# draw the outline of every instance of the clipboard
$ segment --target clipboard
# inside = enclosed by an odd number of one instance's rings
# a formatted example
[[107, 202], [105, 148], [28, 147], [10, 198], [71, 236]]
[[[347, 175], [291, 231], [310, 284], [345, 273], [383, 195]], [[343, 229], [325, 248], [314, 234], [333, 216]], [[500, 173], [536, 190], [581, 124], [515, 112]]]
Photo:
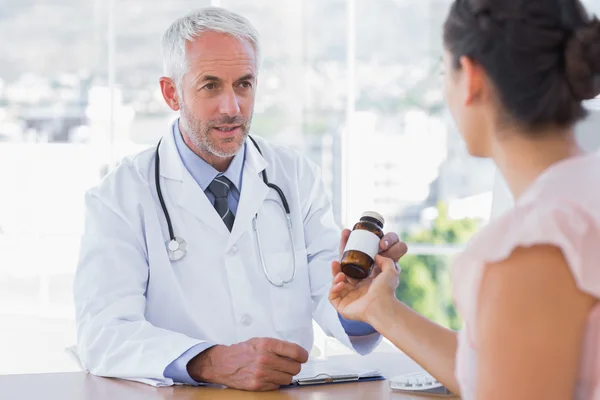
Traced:
[[285, 387], [293, 387], [317, 385], [369, 381], [383, 380], [386, 379], [379, 371], [365, 368], [358, 364], [352, 364], [336, 362], [332, 359], [327, 360], [315, 359], [311, 359], [302, 367], [302, 371], [293, 379], [292, 384]]
[[296, 381], [290, 385], [290, 387], [297, 386], [307, 386], [329, 384], [334, 384], [354, 382], [358, 382], [377, 381], [387, 379], [382, 375], [373, 376], [367, 377], [360, 377], [356, 375], [348, 375], [334, 376], [332, 377], [324, 375], [320, 375], [320, 376], [312, 378], [306, 378]]

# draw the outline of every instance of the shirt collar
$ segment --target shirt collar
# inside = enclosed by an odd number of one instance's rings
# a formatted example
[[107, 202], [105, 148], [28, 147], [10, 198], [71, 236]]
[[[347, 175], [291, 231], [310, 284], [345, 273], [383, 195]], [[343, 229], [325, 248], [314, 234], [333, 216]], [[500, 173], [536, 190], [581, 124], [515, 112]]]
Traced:
[[176, 147], [183, 164], [204, 192], [216, 176], [225, 176], [233, 183], [238, 192], [241, 192], [242, 178], [242, 174], [245, 160], [246, 144], [244, 143], [243, 148], [236, 154], [227, 170], [222, 174], [190, 149], [183, 139], [179, 126], [179, 120], [174, 121], [173, 133]]

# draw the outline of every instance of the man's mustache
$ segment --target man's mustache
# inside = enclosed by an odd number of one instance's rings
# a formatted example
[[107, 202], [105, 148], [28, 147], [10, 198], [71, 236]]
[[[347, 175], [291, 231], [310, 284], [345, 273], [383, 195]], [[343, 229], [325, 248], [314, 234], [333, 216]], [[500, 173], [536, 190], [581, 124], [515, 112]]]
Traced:
[[223, 117], [217, 120], [210, 120], [208, 124], [209, 127], [212, 128], [222, 125], [240, 125], [246, 127], [248, 124], [248, 118], [243, 117], [239, 116], [236, 116], [232, 117]]

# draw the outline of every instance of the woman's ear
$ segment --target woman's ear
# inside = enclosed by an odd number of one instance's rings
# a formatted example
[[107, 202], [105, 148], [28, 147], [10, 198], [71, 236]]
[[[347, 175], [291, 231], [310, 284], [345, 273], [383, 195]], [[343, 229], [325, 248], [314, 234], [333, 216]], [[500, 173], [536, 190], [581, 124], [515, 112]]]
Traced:
[[482, 67], [467, 56], [461, 56], [459, 60], [460, 66], [462, 73], [462, 79], [464, 79], [464, 84], [463, 86], [464, 92], [462, 93], [464, 105], [467, 106], [473, 105], [473, 103], [482, 98], [485, 92], [485, 73]]

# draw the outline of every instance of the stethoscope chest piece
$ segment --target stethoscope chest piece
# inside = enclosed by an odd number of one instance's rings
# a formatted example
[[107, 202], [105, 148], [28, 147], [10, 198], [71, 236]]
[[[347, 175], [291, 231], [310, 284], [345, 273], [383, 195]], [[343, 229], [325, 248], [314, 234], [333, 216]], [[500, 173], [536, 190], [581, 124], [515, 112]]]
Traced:
[[186, 255], [187, 245], [185, 240], [179, 237], [175, 237], [175, 238], [167, 242], [167, 246], [169, 258], [172, 261], [176, 261], [181, 259]]

